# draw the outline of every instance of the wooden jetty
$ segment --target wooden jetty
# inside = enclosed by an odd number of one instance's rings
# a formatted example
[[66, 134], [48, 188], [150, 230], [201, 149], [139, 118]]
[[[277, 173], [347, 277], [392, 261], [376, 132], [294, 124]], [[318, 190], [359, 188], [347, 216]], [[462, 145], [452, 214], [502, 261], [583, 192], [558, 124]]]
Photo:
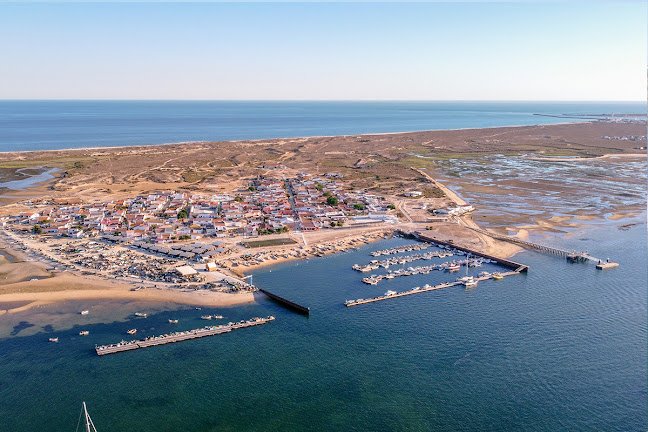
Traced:
[[280, 304], [292, 310], [305, 315], [309, 315], [311, 308], [303, 306], [291, 301], [270, 292], [264, 289], [258, 288], [260, 292], [264, 293], [273, 300], [277, 301]]
[[[410, 290], [368, 299], [348, 300], [343, 304], [348, 307], [391, 299], [426, 292], [447, 288], [460, 285], [464, 282], [458, 281], [454, 282], [448, 282], [433, 286], [419, 288], [415, 288]], [[493, 274], [489, 274], [491, 275], [474, 278], [474, 281], [479, 282], [493, 278]], [[498, 274], [504, 277], [512, 275], [520, 274], [520, 271], [512, 271]]]
[[[565, 258], [571, 262], [584, 263], [589, 261], [596, 262], [598, 269], [618, 267], [618, 263], [608, 261], [604, 263], [601, 259], [592, 256], [586, 252], [568, 251], [553, 247], [548, 246], [526, 241], [513, 237], [495, 233], [485, 230], [467, 226], [465, 227], [479, 233], [484, 234], [496, 239], [513, 243], [515, 244], [542, 252], [559, 256]], [[606, 264], [600, 267], [599, 267], [600, 264]]]
[[125, 341], [115, 344], [96, 346], [95, 350], [98, 355], [103, 355], [115, 353], [171, 343], [231, 332], [232, 330], [264, 324], [275, 319], [272, 315], [265, 318], [253, 318], [249, 320], [223, 325], [190, 330], [181, 332], [176, 332], [155, 337], [132, 341], [127, 342]]
[[425, 241], [451, 247], [468, 253], [495, 261], [496, 263], [519, 273], [528, 271], [529, 266], [506, 259], [476, 251], [469, 248], [463, 247], [450, 242], [439, 240], [432, 236], [423, 232], [415, 232], [414, 234], [416, 238]]

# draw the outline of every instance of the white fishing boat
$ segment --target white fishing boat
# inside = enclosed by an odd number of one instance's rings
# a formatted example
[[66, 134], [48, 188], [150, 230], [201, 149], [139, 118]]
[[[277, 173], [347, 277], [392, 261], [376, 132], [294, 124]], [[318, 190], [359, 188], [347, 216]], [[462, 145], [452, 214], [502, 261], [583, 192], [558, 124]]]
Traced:
[[168, 322], [170, 323], [177, 324], [179, 322], [178, 319], [169, 319]]
[[212, 318], [212, 316], [210, 315], [205, 315], [200, 317], [202, 318], [200, 319], [207, 320], [211, 320]]
[[221, 315], [213, 315], [213, 318], [216, 319], [222, 319], [225, 318]]
[[89, 335], [89, 331], [85, 330], [84, 331], [80, 331], [79, 334], [81, 336], [85, 336]]
[[82, 418], [83, 420], [83, 429], [86, 432], [98, 432], [87, 410], [86, 404], [84, 401], [82, 404], [82, 409], [77, 426], [76, 432], [78, 432], [81, 425]]
[[146, 318], [147, 316], [147, 314], [145, 313], [137, 312], [136, 311], [134, 315], [137, 317], [141, 317]]
[[89, 314], [89, 310], [84, 310], [79, 313], [82, 315], [87, 315]]
[[51, 342], [58, 343], [59, 339], [60, 338], [56, 337], [54, 338], [49, 338], [50, 343]]
[[132, 335], [137, 333], [137, 329], [131, 329], [127, 331], [128, 334]]

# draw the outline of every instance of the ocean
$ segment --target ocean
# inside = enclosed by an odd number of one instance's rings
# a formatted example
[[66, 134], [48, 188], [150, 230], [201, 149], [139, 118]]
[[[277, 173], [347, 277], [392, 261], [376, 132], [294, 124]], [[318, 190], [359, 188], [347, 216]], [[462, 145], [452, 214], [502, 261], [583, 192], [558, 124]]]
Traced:
[[538, 116], [533, 114], [586, 116], [592, 114], [645, 113], [645, 103], [637, 102], [397, 102], [254, 101], [0, 101], [0, 151], [51, 150], [73, 148], [146, 145], [196, 141], [218, 141], [397, 132], [560, 123], [579, 119]]
[[[371, 261], [370, 251], [412, 242], [398, 237], [363, 246], [357, 251], [277, 265], [254, 272], [254, 283], [311, 308], [310, 318], [295, 314], [259, 295], [255, 304], [229, 308], [169, 308], [138, 304], [138, 310], [152, 312], [148, 318], [111, 322], [107, 310], [116, 310], [116, 304], [69, 302], [35, 311], [52, 315], [52, 323], [78, 322], [80, 308], [91, 308], [91, 314], [105, 314], [105, 322], [59, 330], [47, 327], [28, 334], [29, 316], [13, 330], [18, 334], [0, 339], [0, 431], [52, 431], [73, 430], [84, 400], [100, 432], [147, 431], [534, 431], [641, 431], [646, 429], [647, 365], [646, 213], [634, 218], [635, 226], [618, 228], [630, 221], [592, 223], [563, 237], [550, 233], [539, 240], [558, 246], [589, 251], [592, 255], [619, 261], [620, 268], [600, 272], [591, 264], [570, 264], [563, 259], [525, 250], [514, 259], [530, 266], [529, 274], [482, 282], [472, 290], [456, 287], [346, 309], [344, 300], [382, 295], [387, 289], [401, 290], [455, 279], [456, 275], [440, 272], [388, 280], [376, 286], [365, 285], [350, 265]], [[277, 317], [275, 322], [218, 336], [100, 357], [94, 353], [94, 343], [118, 342], [129, 328], [138, 327], [140, 336], [203, 326], [200, 314], [217, 313], [232, 321], [271, 314]], [[489, 264], [470, 272], [497, 269]], [[90, 336], [77, 336], [81, 328], [90, 330]], [[55, 335], [61, 339], [57, 345], [46, 340]], [[175, 327], [167, 323], [169, 318], [181, 320]]]

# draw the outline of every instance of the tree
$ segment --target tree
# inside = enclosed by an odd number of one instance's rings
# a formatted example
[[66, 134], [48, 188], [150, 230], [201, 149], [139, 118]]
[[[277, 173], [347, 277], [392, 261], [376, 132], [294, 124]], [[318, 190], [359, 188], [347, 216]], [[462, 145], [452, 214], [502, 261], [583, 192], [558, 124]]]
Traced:
[[186, 235], [181, 235], [179, 236], [179, 240], [188, 240], [192, 238], [190, 237], [192, 236], [184, 234]]
[[322, 190], [323, 192], [323, 187], [324, 187], [321, 183], [317, 183], [316, 188], [317, 190], [321, 192]]
[[234, 200], [237, 202], [242, 202], [243, 200], [243, 198], [242, 197], [237, 195]]
[[340, 220], [338, 220], [337, 225], [337, 226], [342, 227], [344, 225], [344, 221]]
[[35, 225], [33, 228], [33, 232], [36, 234], [40, 234], [42, 233], [42, 229], [40, 225]]
[[364, 208], [365, 208], [363, 204], [358, 203], [353, 205], [354, 209], [359, 210], [364, 210]]
[[393, 209], [392, 210], [396, 208], [394, 204], [390, 204], [388, 207], [389, 209]]
[[187, 217], [188, 215], [188, 213], [186, 209], [182, 209], [177, 215], [178, 219], [183, 219]]
[[326, 201], [328, 205], [333, 206], [337, 206], [338, 204], [338, 200], [337, 198], [332, 196], [328, 196]]

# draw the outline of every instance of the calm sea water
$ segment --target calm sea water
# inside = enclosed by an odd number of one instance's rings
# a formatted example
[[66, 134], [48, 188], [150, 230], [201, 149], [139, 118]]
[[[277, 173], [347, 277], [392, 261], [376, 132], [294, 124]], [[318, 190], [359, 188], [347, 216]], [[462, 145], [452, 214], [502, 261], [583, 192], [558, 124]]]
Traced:
[[554, 115], [570, 114], [575, 115], [645, 112], [645, 103], [512, 102], [354, 102], [180, 101], [0, 101], [0, 151], [48, 150], [70, 148], [146, 145], [192, 141], [212, 141], [355, 134], [542, 124], [546, 124], [577, 120], [535, 116], [535, 113]]
[[[398, 431], [645, 431], [647, 386], [646, 232], [645, 213], [626, 231], [617, 229], [622, 222], [590, 225], [563, 238], [549, 237], [542, 240], [569, 248], [589, 250], [592, 255], [619, 260], [621, 268], [599, 272], [590, 264], [570, 264], [561, 259], [532, 252], [521, 253], [514, 259], [532, 266], [528, 274], [483, 283], [470, 291], [458, 287], [350, 308], [341, 305], [345, 299], [380, 295], [389, 289], [401, 290], [456, 278], [441, 272], [386, 281], [374, 287], [361, 284], [362, 275], [350, 269], [351, 264], [369, 262], [368, 252], [412, 241], [396, 238], [365, 246], [358, 251], [280, 265], [254, 273], [255, 283], [311, 307], [311, 318], [293, 314], [260, 296], [257, 303], [241, 307], [157, 312], [145, 320], [83, 326], [91, 331], [87, 338], [76, 336], [82, 327], [0, 339], [0, 431], [53, 431], [74, 430], [82, 401], [86, 401], [99, 431]], [[235, 331], [230, 334], [102, 357], [94, 355], [93, 344], [118, 341], [128, 328], [136, 327], [145, 335], [169, 331], [168, 317], [181, 319], [177, 328], [188, 329], [204, 325], [198, 315], [210, 312], [223, 314], [228, 321], [273, 313], [278, 320], [265, 326]], [[77, 306], [67, 304], [52, 312], [58, 323], [66, 312], [71, 320], [78, 320]], [[61, 337], [58, 345], [46, 342], [53, 334]], [[494, 270], [491, 265], [476, 270]]]

